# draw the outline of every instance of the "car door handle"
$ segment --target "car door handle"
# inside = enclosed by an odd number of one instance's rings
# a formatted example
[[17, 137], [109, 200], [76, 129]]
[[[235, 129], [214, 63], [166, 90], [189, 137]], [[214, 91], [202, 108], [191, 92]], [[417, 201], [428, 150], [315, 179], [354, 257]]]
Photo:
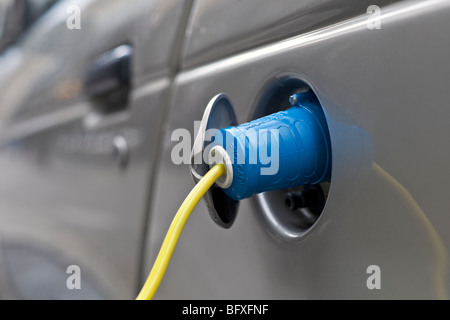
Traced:
[[129, 93], [131, 86], [131, 63], [133, 52], [133, 48], [129, 45], [121, 45], [112, 50], [108, 51], [97, 57], [89, 69], [85, 82], [85, 90], [92, 100], [97, 108], [106, 113], [119, 111], [126, 108]]

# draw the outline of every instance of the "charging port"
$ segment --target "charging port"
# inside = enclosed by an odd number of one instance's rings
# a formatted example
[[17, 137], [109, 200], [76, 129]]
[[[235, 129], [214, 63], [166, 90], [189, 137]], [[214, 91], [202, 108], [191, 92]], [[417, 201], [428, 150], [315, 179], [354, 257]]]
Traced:
[[[223, 227], [229, 228], [236, 216], [239, 201], [261, 193], [263, 198], [272, 191], [282, 190], [283, 197], [277, 196], [276, 202], [281, 201], [288, 213], [275, 214], [283, 218], [279, 220], [269, 216], [272, 210], [268, 203], [262, 206], [270, 223], [277, 227], [282, 226], [298, 228], [301, 234], [316, 222], [325, 204], [326, 197], [322, 187], [317, 185], [331, 180], [331, 148], [329, 132], [325, 114], [315, 93], [302, 81], [288, 78], [285, 82], [279, 80], [266, 90], [255, 113], [257, 118], [237, 126], [233, 105], [226, 95], [220, 94], [213, 98], [207, 106], [196, 138], [191, 156], [191, 172], [196, 183], [211, 168], [220, 163], [225, 165], [226, 173], [205, 196], [210, 214], [214, 221]], [[211, 141], [206, 140], [208, 130], [215, 130]]]
[[[309, 184], [301, 186], [266, 192], [256, 195], [254, 199], [257, 210], [272, 236], [284, 242], [296, 243], [305, 237], [313, 228], [320, 218], [326, 203], [330, 186], [330, 181], [326, 181], [318, 184]], [[253, 120], [284, 110], [294, 102], [289, 100], [295, 94], [308, 92], [314, 97], [326, 120], [326, 115], [317, 96], [311, 87], [305, 82], [298, 77], [290, 75], [273, 78], [263, 89], [261, 94], [249, 120]], [[331, 169], [330, 171], [330, 179], [331, 181]]]

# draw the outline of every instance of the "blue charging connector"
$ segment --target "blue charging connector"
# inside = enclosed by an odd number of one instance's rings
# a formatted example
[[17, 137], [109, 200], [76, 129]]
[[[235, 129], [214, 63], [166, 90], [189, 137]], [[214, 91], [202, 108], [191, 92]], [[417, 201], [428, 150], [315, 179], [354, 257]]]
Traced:
[[227, 175], [222, 182], [222, 188], [226, 195], [235, 201], [248, 198], [257, 193], [319, 183], [331, 180], [331, 148], [329, 132], [325, 115], [315, 94], [309, 91], [294, 95], [290, 99], [292, 107], [286, 110], [238, 126], [221, 129], [216, 134], [211, 144], [210, 160], [211, 166], [219, 162], [225, 162], [228, 168]]

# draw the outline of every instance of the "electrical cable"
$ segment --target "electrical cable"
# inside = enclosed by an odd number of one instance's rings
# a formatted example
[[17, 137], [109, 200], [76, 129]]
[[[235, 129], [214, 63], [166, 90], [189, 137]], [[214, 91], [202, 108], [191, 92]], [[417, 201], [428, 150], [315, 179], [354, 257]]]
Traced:
[[156, 292], [160, 284], [166, 270], [171, 257], [184, 226], [190, 215], [200, 200], [221, 176], [225, 174], [225, 166], [222, 164], [217, 164], [202, 178], [190, 193], [182, 204], [175, 216], [168, 231], [161, 248], [150, 273], [136, 300], [151, 300]]

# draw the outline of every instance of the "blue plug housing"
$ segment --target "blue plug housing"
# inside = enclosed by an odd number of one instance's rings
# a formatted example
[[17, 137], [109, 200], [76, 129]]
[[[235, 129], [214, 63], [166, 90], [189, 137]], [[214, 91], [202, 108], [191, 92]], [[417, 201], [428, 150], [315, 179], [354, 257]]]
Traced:
[[292, 108], [234, 127], [229, 127], [218, 131], [214, 137], [211, 147], [220, 146], [225, 149], [231, 160], [233, 172], [233, 181], [229, 188], [223, 189], [226, 195], [232, 199], [237, 200], [248, 198], [257, 193], [319, 183], [331, 180], [331, 149], [329, 132], [324, 113], [316, 96], [311, 91], [291, 96]]

